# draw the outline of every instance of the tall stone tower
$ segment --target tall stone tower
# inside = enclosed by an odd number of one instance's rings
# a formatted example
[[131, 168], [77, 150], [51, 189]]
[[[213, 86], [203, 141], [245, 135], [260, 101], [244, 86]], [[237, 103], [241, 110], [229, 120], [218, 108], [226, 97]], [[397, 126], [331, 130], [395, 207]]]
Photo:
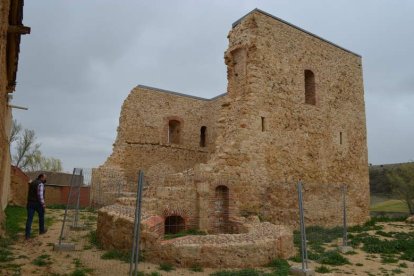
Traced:
[[256, 9], [234, 23], [229, 35], [229, 47], [224, 56], [228, 67], [228, 96], [222, 107], [218, 127], [217, 148], [210, 162], [219, 171], [225, 171], [240, 178], [240, 208], [261, 212], [275, 220], [287, 221], [293, 214], [296, 201], [292, 190], [286, 191], [288, 183], [294, 183], [301, 179], [311, 192], [306, 198], [309, 209], [313, 209], [315, 213], [309, 215], [315, 222], [328, 220], [325, 208], [338, 210], [334, 205], [338, 202], [340, 193], [330, 194], [330, 189], [339, 189], [339, 184], [346, 184], [349, 189], [349, 205], [353, 207], [351, 222], [363, 222], [368, 216], [369, 192], [365, 111], [361, 59], [359, 55], [345, 49], [262, 11]]

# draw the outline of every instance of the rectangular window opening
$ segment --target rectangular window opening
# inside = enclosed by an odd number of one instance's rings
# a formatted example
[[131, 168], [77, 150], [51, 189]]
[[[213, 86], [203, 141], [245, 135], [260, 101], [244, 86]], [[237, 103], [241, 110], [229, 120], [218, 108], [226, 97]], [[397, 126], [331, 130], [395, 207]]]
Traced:
[[342, 132], [340, 132], [339, 139], [340, 145], [344, 144], [343, 143], [343, 137]]

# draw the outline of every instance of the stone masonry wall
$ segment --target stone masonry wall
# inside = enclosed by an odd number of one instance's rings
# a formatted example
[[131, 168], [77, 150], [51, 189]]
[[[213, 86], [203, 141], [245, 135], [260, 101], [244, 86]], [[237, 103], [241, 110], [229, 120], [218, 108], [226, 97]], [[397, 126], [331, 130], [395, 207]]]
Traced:
[[[123, 105], [119, 122], [118, 133], [111, 155], [101, 169], [115, 167], [123, 171], [128, 181], [136, 182], [137, 173], [139, 169], [144, 170], [147, 175], [176, 173], [190, 168], [199, 163], [207, 161], [208, 154], [216, 149], [214, 143], [216, 134], [214, 128], [216, 109], [222, 98], [216, 99], [212, 101], [204, 99], [179, 95], [170, 92], [139, 86], [132, 90]], [[168, 120], [180, 120], [180, 144], [175, 144], [168, 142]], [[200, 130], [202, 126], [207, 126], [205, 147], [200, 147]]]
[[[227, 95], [208, 101], [141, 87], [135, 88], [127, 98], [122, 108], [118, 133], [113, 152], [102, 167], [116, 167], [125, 172], [128, 181], [135, 181], [137, 171], [142, 168], [148, 177], [154, 177], [191, 170], [196, 175], [210, 175], [207, 181], [189, 185], [183, 180], [177, 181], [174, 191], [167, 188], [168, 184], [163, 180], [151, 181], [149, 190], [158, 191], [148, 195], [147, 201], [156, 202], [161, 197], [196, 209], [199, 228], [212, 230], [214, 223], [211, 213], [215, 207], [196, 196], [202, 194], [208, 197], [215, 188], [214, 184], [224, 176], [232, 181], [229, 190], [233, 212], [255, 214], [274, 223], [297, 224], [298, 216], [296, 182], [303, 180], [307, 224], [336, 225], [340, 223], [339, 205], [342, 185], [347, 184], [349, 224], [363, 223], [369, 216], [369, 193], [365, 112], [361, 62], [361, 57], [260, 11], [255, 10], [240, 20], [229, 33], [229, 47], [225, 54], [228, 82]], [[182, 139], [180, 145], [168, 144], [167, 126], [169, 117], [181, 122]], [[208, 145], [205, 149], [199, 146], [199, 130], [204, 124], [208, 130]], [[314, 104], [305, 103], [305, 88], [314, 85]], [[312, 71], [315, 81], [305, 83], [305, 70]], [[156, 205], [148, 205], [147, 212], [161, 212]], [[181, 189], [191, 194], [184, 197], [175, 192]], [[203, 193], [203, 185], [209, 188]]]
[[[209, 170], [225, 172], [240, 178], [240, 186], [235, 197], [239, 199], [239, 208], [258, 212], [272, 221], [284, 221], [290, 224], [297, 220], [297, 204], [295, 191], [285, 194], [282, 190], [302, 179], [307, 185], [309, 193], [305, 194], [305, 201], [309, 209], [314, 211], [309, 214], [310, 223], [336, 224], [324, 212], [320, 212], [322, 202], [328, 200], [335, 202], [335, 197], [326, 193], [327, 185], [346, 183], [348, 187], [348, 205], [351, 223], [360, 223], [368, 218], [369, 193], [368, 188], [368, 171], [365, 116], [361, 64], [361, 57], [346, 51], [262, 13], [257, 10], [244, 18], [229, 34], [229, 47], [225, 56], [228, 67], [228, 96], [222, 110], [218, 127], [217, 148], [207, 163]], [[311, 70], [315, 74], [316, 92], [316, 105], [305, 104], [305, 70]], [[281, 219], [278, 214], [281, 209], [291, 214]], [[269, 210], [266, 205], [273, 206]]]
[[[141, 239], [140, 248], [144, 257], [147, 261], [172, 263], [177, 266], [188, 267], [199, 265], [206, 267], [254, 267], [266, 265], [275, 258], [291, 258], [295, 253], [293, 245], [293, 233], [291, 229], [285, 226], [271, 224], [267, 222], [261, 224], [258, 217], [241, 218], [240, 222], [245, 231], [235, 234], [204, 235], [186, 236], [169, 240], [164, 240], [163, 230], [164, 220], [159, 216], [149, 216], [143, 213], [141, 224]], [[115, 249], [129, 251], [131, 247], [133, 227], [134, 203], [124, 199], [119, 199], [116, 204], [101, 208], [98, 212], [98, 219], [97, 236], [104, 249]]]

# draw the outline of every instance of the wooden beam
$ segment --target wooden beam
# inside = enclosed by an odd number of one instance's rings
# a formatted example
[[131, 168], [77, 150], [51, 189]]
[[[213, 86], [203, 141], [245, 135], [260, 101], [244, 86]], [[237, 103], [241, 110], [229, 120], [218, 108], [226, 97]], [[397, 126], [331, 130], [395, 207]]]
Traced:
[[18, 34], [22, 34], [22, 35], [26, 34], [30, 34], [31, 29], [30, 28], [23, 25], [9, 25], [8, 29], [8, 33]]

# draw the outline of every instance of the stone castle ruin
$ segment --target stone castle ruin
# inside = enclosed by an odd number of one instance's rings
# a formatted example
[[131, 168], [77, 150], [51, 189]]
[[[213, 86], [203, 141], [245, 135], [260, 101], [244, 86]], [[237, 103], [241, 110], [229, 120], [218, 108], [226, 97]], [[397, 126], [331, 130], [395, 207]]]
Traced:
[[[341, 223], [339, 204], [341, 196], [340, 185], [347, 184], [348, 223], [355, 224], [365, 222], [369, 215], [369, 196], [366, 127], [361, 57], [354, 53], [260, 10], [256, 9], [234, 23], [228, 36], [230, 45], [225, 53], [228, 83], [227, 92], [212, 99], [206, 99], [140, 85], [133, 89], [123, 104], [113, 152], [103, 165], [94, 170], [94, 179], [99, 179], [99, 190], [95, 184], [93, 193], [114, 193], [122, 187], [132, 187], [129, 193], [118, 193], [118, 199], [106, 202], [99, 212], [98, 236], [106, 248], [130, 248], [138, 170], [144, 170], [146, 178], [143, 198], [142, 247], [150, 260], [173, 261], [177, 265], [187, 266], [196, 263], [207, 266], [226, 266], [239, 267], [261, 265], [276, 257], [286, 258], [293, 255], [292, 229], [298, 224], [297, 180], [301, 179], [305, 185], [304, 201], [307, 225], [337, 225]], [[179, 232], [188, 229], [196, 229], [210, 234], [203, 236], [190, 236], [164, 241], [164, 234]]]

